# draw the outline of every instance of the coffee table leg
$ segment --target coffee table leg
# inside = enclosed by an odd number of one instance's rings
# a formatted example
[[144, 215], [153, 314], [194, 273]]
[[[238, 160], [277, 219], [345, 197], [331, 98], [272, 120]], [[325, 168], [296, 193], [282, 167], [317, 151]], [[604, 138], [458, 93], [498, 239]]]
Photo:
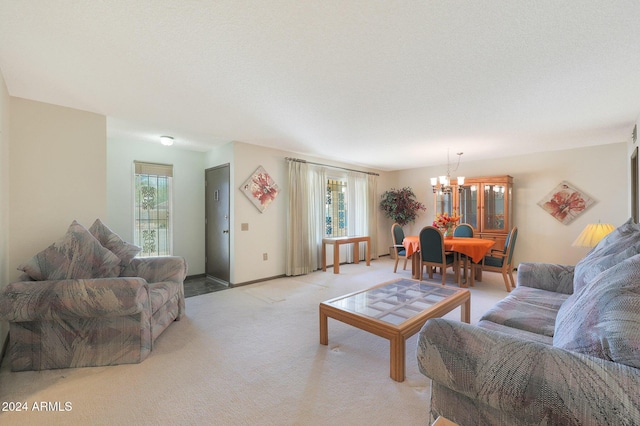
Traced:
[[320, 344], [324, 345], [328, 345], [328, 318], [321, 307], [320, 306], [319, 315], [319, 320], [320, 340]]
[[390, 377], [394, 380], [400, 382], [404, 381], [405, 377], [405, 338], [401, 334], [390, 339]]
[[461, 322], [470, 323], [470, 302], [471, 304], [470, 297], [469, 299], [461, 305]]

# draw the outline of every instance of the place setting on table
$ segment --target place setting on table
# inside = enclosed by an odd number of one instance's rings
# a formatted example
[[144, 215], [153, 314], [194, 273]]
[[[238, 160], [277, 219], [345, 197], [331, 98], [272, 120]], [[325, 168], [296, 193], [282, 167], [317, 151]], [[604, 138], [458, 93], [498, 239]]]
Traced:
[[[450, 252], [454, 253], [455, 259], [454, 263], [459, 267], [461, 262], [464, 263], [463, 271], [464, 275], [457, 273], [459, 287], [467, 287], [469, 282], [467, 275], [467, 271], [469, 264], [469, 260], [477, 264], [481, 262], [485, 256], [495, 244], [494, 240], [485, 239], [473, 237], [460, 237], [454, 236], [454, 231], [460, 218], [455, 211], [451, 216], [447, 213], [438, 214], [433, 222], [432, 226], [438, 229], [443, 235], [444, 248], [446, 252]], [[411, 257], [412, 261], [412, 278], [420, 279], [421, 274], [420, 241], [419, 235], [413, 235], [404, 237], [403, 244], [405, 248], [407, 257]], [[473, 286], [473, 276], [470, 276], [471, 283]]]

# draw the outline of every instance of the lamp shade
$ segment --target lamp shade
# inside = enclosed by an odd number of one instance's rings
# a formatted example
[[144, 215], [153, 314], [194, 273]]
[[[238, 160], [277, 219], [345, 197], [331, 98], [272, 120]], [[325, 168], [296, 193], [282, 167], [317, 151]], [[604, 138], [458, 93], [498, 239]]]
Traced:
[[604, 237], [615, 229], [613, 225], [607, 224], [598, 223], [596, 224], [588, 224], [573, 243], [572, 246], [579, 247], [587, 247], [591, 248], [598, 244]]

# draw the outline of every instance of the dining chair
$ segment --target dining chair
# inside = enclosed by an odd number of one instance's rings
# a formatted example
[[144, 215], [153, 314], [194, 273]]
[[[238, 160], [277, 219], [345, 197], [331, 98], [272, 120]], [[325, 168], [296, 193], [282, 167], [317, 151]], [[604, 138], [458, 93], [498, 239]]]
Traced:
[[468, 224], [464, 223], [455, 227], [454, 232], [454, 237], [458, 237], [473, 238], [474, 236], [474, 231], [472, 226]]
[[405, 236], [402, 227], [398, 223], [394, 223], [391, 228], [393, 243], [394, 241], [393, 247], [395, 251], [395, 256], [394, 273], [396, 273], [399, 260], [402, 256], [404, 259], [404, 263], [403, 270], [406, 270], [407, 260], [412, 256], [407, 256], [407, 252], [405, 248], [402, 244]]
[[518, 232], [517, 227], [513, 227], [506, 238], [504, 248], [501, 250], [492, 249], [483, 259], [481, 265], [482, 270], [502, 273], [507, 291], [510, 292], [511, 288], [515, 288], [515, 281], [513, 275], [513, 255]]
[[[465, 223], [463, 223], [456, 226], [454, 230], [454, 237], [459, 238], [474, 238], [474, 230], [472, 226]], [[469, 269], [469, 276], [472, 276], [474, 271], [474, 267], [471, 259], [468, 259]], [[460, 254], [459, 263], [460, 261], [460, 266], [464, 266], [466, 262], [462, 261], [467, 257], [463, 254]], [[469, 280], [470, 286], [474, 286], [474, 282], [473, 277]]]
[[442, 276], [442, 284], [445, 285], [446, 281], [446, 269], [450, 266], [453, 270], [457, 281], [459, 271], [456, 267], [455, 259], [453, 253], [445, 253], [444, 242], [444, 236], [440, 230], [432, 226], [426, 226], [421, 230], [419, 235], [420, 247], [420, 272], [419, 277], [422, 282], [423, 270], [425, 266], [428, 268], [429, 278], [433, 279], [433, 268], [440, 268]]

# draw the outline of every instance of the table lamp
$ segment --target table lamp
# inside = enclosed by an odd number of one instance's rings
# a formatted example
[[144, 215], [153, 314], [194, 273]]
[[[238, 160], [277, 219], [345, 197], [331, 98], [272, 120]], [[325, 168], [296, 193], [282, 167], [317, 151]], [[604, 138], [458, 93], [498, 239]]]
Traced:
[[598, 244], [604, 237], [615, 229], [613, 225], [607, 224], [598, 223], [596, 224], [588, 224], [572, 244], [572, 246], [579, 247], [586, 247], [591, 248]]

